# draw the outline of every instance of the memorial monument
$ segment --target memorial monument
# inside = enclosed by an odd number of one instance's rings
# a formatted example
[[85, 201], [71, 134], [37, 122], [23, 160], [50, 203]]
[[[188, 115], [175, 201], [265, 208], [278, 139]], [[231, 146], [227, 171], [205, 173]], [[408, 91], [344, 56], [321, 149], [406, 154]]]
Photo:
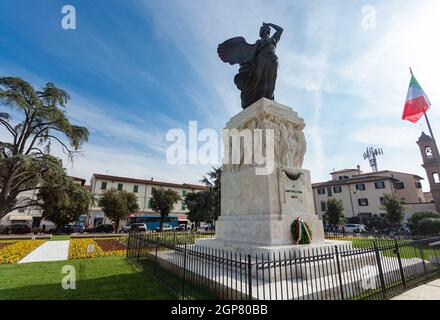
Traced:
[[[231, 133], [224, 141], [225, 153], [222, 178], [221, 203], [221, 215], [216, 224], [216, 239], [197, 240], [197, 245], [249, 254], [274, 253], [289, 250], [297, 250], [301, 248], [328, 245], [325, 241], [322, 222], [315, 213], [310, 172], [302, 168], [307, 146], [304, 134], [305, 123], [292, 108], [275, 102], [274, 95], [278, 65], [278, 59], [275, 52], [283, 31], [282, 27], [269, 23], [263, 23], [260, 32], [260, 39], [253, 45], [248, 44], [243, 37], [232, 38], [219, 45], [218, 52], [220, 59], [227, 63], [240, 65], [239, 73], [235, 77], [235, 83], [240, 91], [243, 111], [233, 117], [226, 125], [228, 132], [240, 133], [238, 140]], [[298, 239], [292, 231], [293, 222], [298, 222], [300, 232], [306, 228], [312, 242], [307, 246], [298, 245]], [[237, 141], [241, 142], [239, 162], [231, 161], [231, 151]], [[259, 162], [257, 149], [267, 156], [265, 165]], [[258, 133], [262, 133], [262, 139], [258, 138]], [[271, 29], [276, 31], [271, 37]], [[274, 163], [268, 168], [270, 160]], [[252, 133], [247, 135], [242, 132]]]

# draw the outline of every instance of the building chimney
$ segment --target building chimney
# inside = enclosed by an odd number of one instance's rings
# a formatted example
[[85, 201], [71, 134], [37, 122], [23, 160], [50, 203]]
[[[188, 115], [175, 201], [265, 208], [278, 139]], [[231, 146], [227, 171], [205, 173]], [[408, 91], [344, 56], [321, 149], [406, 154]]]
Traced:
[[154, 178], [152, 176], [150, 180], [153, 181], [154, 181]]
[[361, 171], [361, 169], [360, 165], [357, 165], [357, 169], [359, 176], [362, 172]]

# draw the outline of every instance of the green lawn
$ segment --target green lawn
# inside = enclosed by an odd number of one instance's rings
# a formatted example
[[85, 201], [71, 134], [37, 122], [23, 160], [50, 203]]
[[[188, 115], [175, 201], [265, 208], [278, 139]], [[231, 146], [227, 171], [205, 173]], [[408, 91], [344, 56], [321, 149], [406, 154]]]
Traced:
[[55, 241], [70, 240], [70, 235], [53, 235], [50, 241]]
[[[401, 258], [420, 258], [421, 254], [420, 247], [414, 247], [409, 245], [407, 246], [403, 246], [399, 248]], [[374, 240], [370, 239], [357, 239], [352, 241], [353, 247], [356, 248], [374, 248]], [[440, 256], [440, 248], [435, 249], [428, 246], [423, 246], [423, 256], [425, 260], [429, 260], [430, 256]], [[381, 239], [376, 241], [379, 248], [383, 247], [387, 247], [394, 246], [395, 242], [394, 240], [387, 240]], [[384, 256], [395, 257], [397, 256], [392, 249], [390, 250], [383, 250], [382, 252]], [[407, 240], [398, 240], [399, 244], [411, 243], [411, 241]]]
[[[119, 299], [142, 300], [175, 299], [168, 289], [149, 276], [146, 272], [139, 269], [128, 263], [124, 257], [107, 257], [102, 258], [54, 262], [32, 263], [28, 264], [0, 265], [0, 300], [13, 299], [46, 299], [55, 300], [59, 299], [82, 300]], [[71, 265], [75, 267], [77, 279], [75, 290], [64, 290], [61, 286], [61, 280], [65, 276], [61, 271], [64, 265]]]

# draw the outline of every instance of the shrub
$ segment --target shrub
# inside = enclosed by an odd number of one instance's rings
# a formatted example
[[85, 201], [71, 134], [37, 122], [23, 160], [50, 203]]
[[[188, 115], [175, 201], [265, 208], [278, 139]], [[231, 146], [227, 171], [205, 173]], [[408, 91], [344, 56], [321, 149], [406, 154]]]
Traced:
[[420, 235], [435, 235], [440, 234], [440, 218], [424, 218], [418, 222], [418, 227], [417, 229]]
[[41, 231], [41, 228], [37, 227], [33, 228], [32, 227], [32, 232], [33, 234], [37, 234], [41, 233], [42, 229]]
[[421, 212], [415, 213], [412, 217], [408, 219], [408, 225], [412, 233], [418, 231], [418, 225], [420, 221], [424, 219], [431, 218], [440, 219], [440, 213], [438, 213], [434, 211], [429, 211], [425, 212]]

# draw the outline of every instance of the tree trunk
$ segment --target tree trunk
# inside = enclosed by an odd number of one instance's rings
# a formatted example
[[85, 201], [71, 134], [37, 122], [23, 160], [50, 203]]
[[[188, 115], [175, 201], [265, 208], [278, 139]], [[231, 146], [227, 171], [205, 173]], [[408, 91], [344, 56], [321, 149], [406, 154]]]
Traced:
[[115, 229], [114, 233], [118, 233], [119, 229], [120, 220], [118, 218], [115, 224]]
[[160, 220], [159, 231], [162, 232], [163, 226], [163, 221], [164, 217], [165, 216], [161, 215]]

